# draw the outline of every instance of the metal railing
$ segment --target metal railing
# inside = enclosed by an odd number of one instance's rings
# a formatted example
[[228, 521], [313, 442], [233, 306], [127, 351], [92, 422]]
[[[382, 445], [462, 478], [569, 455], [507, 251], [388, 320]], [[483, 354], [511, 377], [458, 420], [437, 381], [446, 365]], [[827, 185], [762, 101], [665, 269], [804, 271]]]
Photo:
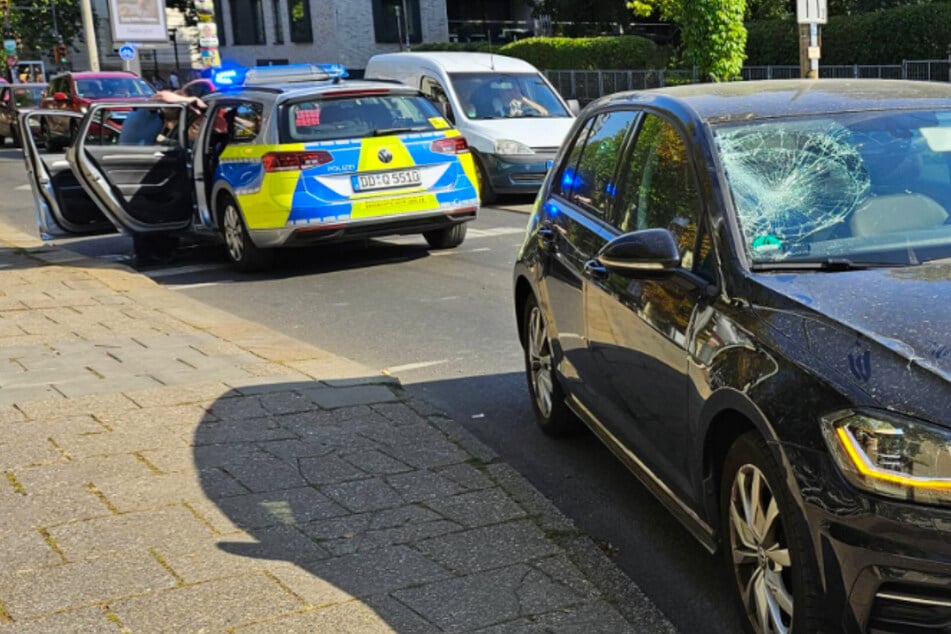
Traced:
[[[684, 70], [669, 69], [607, 70], [548, 70], [545, 74], [562, 96], [586, 103], [604, 95], [627, 90], [638, 90], [699, 82], [697, 68]], [[901, 64], [869, 65], [819, 65], [819, 78], [892, 79], [902, 79], [946, 82], [951, 81], [951, 59], [937, 60], [906, 60]], [[774, 65], [770, 66], [750, 66], [742, 68], [741, 77], [745, 80], [767, 80], [800, 78], [800, 67], [796, 65]]]

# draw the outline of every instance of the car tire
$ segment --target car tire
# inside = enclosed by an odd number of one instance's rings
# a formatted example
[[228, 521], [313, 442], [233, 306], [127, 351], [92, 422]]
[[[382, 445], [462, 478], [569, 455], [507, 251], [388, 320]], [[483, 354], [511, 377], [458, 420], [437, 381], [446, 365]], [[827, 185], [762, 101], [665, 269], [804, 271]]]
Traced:
[[552, 436], [563, 436], [578, 433], [582, 428], [581, 422], [568, 407], [565, 401], [565, 394], [554, 371], [552, 349], [546, 320], [536, 298], [532, 295], [527, 299], [522, 313], [523, 351], [529, 392], [537, 423], [543, 432]]
[[481, 205], [488, 205], [496, 203], [498, 196], [493, 188], [486, 169], [483, 164], [482, 160], [478, 156], [474, 156], [474, 161], [476, 168], [478, 183], [478, 188]]
[[[820, 586], [816, 560], [805, 520], [785, 484], [786, 478], [763, 438], [756, 432], [748, 432], [737, 439], [728, 452], [723, 465], [720, 493], [721, 524], [724, 532], [724, 562], [735, 585], [735, 596], [748, 633], [783, 631], [799, 634], [820, 631], [820, 601], [817, 593]], [[777, 619], [784, 627], [776, 627]]]
[[445, 249], [454, 248], [462, 244], [465, 239], [467, 231], [467, 223], [459, 223], [447, 228], [425, 232], [424, 231], [423, 236], [431, 247], [435, 249]]
[[266, 270], [272, 266], [274, 257], [273, 249], [265, 249], [257, 247], [251, 239], [237, 203], [231, 196], [222, 196], [221, 201], [221, 206], [219, 214], [219, 227], [226, 246], [227, 253], [234, 269], [240, 272], [254, 272]]

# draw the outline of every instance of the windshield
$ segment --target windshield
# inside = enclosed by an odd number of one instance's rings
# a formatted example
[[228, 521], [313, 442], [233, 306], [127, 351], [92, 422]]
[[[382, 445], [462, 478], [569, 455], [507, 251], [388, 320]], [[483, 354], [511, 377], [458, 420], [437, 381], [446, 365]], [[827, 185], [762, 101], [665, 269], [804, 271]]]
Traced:
[[44, 88], [39, 86], [35, 87], [17, 87], [13, 89], [14, 103], [17, 108], [35, 106], [39, 104]]
[[139, 78], [127, 77], [120, 77], [116, 78], [78, 79], [76, 85], [79, 96], [90, 99], [137, 97], [148, 97], [155, 93], [155, 89], [145, 81]]
[[715, 127], [715, 137], [732, 196], [743, 245], [754, 263], [788, 263], [833, 260], [872, 264], [914, 264], [928, 260], [951, 257], [951, 111], [896, 111], [825, 115], [804, 119], [782, 119]]
[[423, 132], [439, 129], [433, 120], [442, 121], [441, 116], [432, 104], [422, 96], [391, 94], [328, 99], [315, 98], [310, 100], [293, 102], [284, 106], [282, 111], [280, 137], [282, 143], [319, 141], [348, 138], [359, 138], [411, 132]]
[[569, 117], [570, 115], [550, 87], [538, 73], [513, 74], [489, 73], [456, 73], [449, 75], [466, 117], [476, 120], [533, 117]]

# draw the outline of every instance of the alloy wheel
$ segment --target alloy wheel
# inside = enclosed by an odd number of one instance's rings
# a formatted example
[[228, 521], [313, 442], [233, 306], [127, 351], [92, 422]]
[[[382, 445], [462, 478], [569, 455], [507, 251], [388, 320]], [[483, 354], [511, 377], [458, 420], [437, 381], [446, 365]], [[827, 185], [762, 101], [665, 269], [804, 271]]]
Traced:
[[548, 418], [552, 414], [553, 389], [551, 348], [544, 319], [540, 308], [536, 304], [530, 311], [528, 323], [528, 357], [531, 379], [535, 400], [540, 413], [543, 417]]
[[729, 512], [729, 531], [733, 565], [743, 604], [756, 631], [762, 634], [786, 634], [791, 631], [793, 619], [793, 594], [791, 590], [792, 565], [777, 501], [763, 472], [755, 465], [745, 464], [737, 470], [730, 495]]
[[245, 246], [243, 224], [236, 206], [230, 201], [225, 208], [224, 213], [224, 234], [225, 240], [231, 259], [236, 262], [240, 262], [244, 256]]

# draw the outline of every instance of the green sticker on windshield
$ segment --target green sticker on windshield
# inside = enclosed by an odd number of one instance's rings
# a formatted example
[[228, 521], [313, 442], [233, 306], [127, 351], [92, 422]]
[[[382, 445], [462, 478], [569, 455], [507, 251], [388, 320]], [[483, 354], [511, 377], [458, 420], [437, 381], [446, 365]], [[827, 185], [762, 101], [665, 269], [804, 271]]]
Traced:
[[770, 234], [756, 237], [752, 242], [751, 247], [754, 252], [760, 253], [776, 252], [782, 250], [782, 241], [777, 237]]

